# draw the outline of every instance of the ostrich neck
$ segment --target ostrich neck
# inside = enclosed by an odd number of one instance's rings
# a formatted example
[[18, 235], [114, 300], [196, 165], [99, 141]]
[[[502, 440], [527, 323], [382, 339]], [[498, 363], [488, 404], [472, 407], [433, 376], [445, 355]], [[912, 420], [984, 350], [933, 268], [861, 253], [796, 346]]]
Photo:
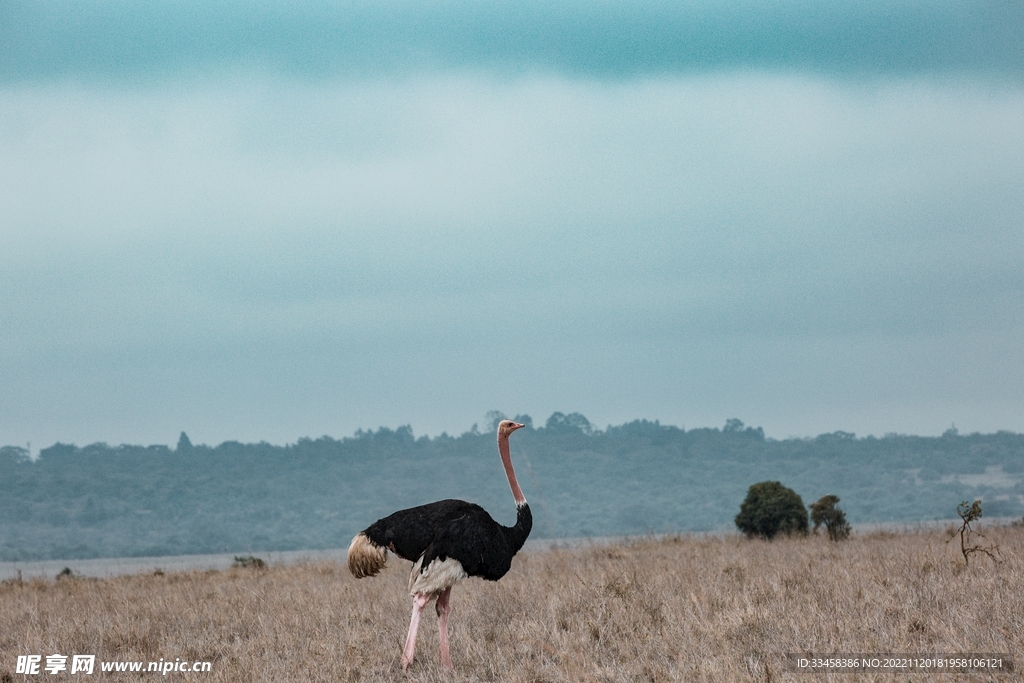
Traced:
[[507, 435], [498, 435], [498, 447], [502, 462], [517, 508], [521, 507], [526, 504], [526, 500], [518, 484], [511, 461], [509, 443]]

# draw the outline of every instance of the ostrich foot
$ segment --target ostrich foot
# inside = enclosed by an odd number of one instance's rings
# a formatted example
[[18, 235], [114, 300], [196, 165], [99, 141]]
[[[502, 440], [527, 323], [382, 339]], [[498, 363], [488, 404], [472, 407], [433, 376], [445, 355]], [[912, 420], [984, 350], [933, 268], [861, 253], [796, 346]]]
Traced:
[[451, 586], [439, 594], [436, 603], [436, 611], [438, 615], [439, 638], [442, 666], [448, 670], [454, 670], [451, 660], [447, 627], [447, 620], [450, 609], [450, 601]]
[[416, 594], [413, 598], [413, 609], [408, 633], [402, 656], [402, 665], [403, 671], [407, 671], [414, 658], [417, 633], [421, 614], [424, 607], [429, 602], [431, 595]]

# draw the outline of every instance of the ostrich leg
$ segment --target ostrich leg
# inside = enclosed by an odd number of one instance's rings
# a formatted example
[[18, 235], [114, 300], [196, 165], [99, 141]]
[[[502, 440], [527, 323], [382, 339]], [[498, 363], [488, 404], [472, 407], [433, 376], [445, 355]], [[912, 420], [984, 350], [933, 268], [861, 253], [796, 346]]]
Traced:
[[438, 616], [439, 638], [442, 664], [446, 669], [453, 670], [454, 668], [451, 661], [447, 628], [447, 619], [451, 608], [449, 603], [451, 590], [450, 586], [438, 595], [435, 608]]
[[407, 671], [412, 662], [414, 657], [417, 633], [421, 614], [423, 609], [429, 601], [431, 596], [428, 594], [416, 594], [413, 598], [413, 609], [407, 638], [403, 652], [402, 661], [403, 670]]

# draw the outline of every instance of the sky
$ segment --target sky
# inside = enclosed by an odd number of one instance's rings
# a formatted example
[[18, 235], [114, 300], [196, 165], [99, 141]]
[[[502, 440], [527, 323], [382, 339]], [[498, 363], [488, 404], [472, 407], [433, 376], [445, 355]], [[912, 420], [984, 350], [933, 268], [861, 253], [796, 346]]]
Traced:
[[494, 409], [543, 421], [554, 411], [583, 413], [598, 427], [643, 418], [694, 429], [738, 418], [777, 439], [843, 430], [864, 434], [1024, 431], [1024, 34], [1024, 5], [1014, 0], [567, 2], [57, 1], [0, 3], [0, 444], [174, 444], [182, 430], [196, 443], [272, 442], [411, 424], [415, 435], [464, 432]]

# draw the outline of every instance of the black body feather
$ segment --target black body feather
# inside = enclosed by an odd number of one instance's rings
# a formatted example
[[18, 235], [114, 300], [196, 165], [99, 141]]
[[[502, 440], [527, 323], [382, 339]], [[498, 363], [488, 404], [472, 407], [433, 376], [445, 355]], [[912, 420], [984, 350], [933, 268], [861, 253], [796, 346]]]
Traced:
[[459, 500], [450, 499], [398, 511], [372, 524], [363, 532], [373, 543], [389, 549], [400, 557], [414, 562], [422, 557], [421, 572], [425, 570], [434, 559], [454, 559], [459, 561], [468, 575], [496, 581], [509, 572], [512, 558], [522, 547], [532, 528], [532, 514], [527, 503], [517, 508], [517, 521], [513, 527], [506, 527], [498, 523], [479, 505]]

